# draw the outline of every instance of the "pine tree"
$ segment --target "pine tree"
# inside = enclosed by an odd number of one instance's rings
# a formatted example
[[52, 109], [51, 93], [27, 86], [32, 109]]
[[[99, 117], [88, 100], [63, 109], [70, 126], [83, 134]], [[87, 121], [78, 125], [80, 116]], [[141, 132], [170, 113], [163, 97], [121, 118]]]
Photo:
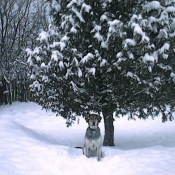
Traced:
[[[174, 55], [173, 46], [174, 34], [175, 3], [172, 1], [152, 1], [148, 2], [143, 2], [138, 14], [137, 13], [133, 15], [128, 24], [130, 36], [126, 38], [123, 42], [123, 50], [121, 55], [126, 60], [123, 64], [128, 68], [124, 70], [124, 74], [128, 77], [133, 85], [130, 89], [132, 94], [129, 99], [129, 102], [131, 106], [131, 112], [136, 111], [136, 112], [140, 118], [144, 118], [150, 115], [155, 116], [161, 112], [163, 121], [172, 120], [173, 118], [172, 114], [174, 103], [172, 99], [174, 98], [174, 88], [173, 77], [174, 63], [173, 59]], [[146, 115], [144, 110], [144, 108], [148, 109]], [[168, 110], [167, 105], [170, 105]]]
[[[174, 55], [173, 43], [174, 33], [174, 7], [175, 3], [173, 1], [150, 1], [148, 2], [136, 0], [131, 1], [95, 0], [91, 1], [83, 0], [53, 0], [51, 4], [51, 13], [53, 17], [54, 23], [47, 31], [40, 33], [38, 40], [38, 46], [33, 50], [28, 50], [28, 59], [31, 69], [31, 78], [33, 82], [31, 86], [37, 100], [44, 108], [49, 109], [71, 120], [74, 113], [83, 116], [90, 111], [98, 112], [103, 114], [105, 125], [105, 132], [104, 145], [114, 145], [114, 138], [113, 113], [116, 112], [116, 115], [130, 113], [129, 118], [135, 118], [136, 114], [139, 118], [146, 118], [150, 115], [157, 116], [161, 111], [163, 120], [172, 119], [173, 102], [172, 98], [174, 93], [174, 84], [175, 78], [173, 57]], [[169, 108], [165, 107], [169, 104]]]

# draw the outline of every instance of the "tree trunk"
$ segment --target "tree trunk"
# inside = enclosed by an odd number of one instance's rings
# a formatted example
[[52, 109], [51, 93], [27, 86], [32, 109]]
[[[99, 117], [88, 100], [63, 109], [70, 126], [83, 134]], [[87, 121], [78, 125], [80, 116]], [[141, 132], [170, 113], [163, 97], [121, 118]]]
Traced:
[[111, 107], [106, 107], [102, 109], [103, 116], [104, 120], [105, 132], [103, 144], [105, 146], [114, 146], [114, 129], [113, 120], [114, 122], [113, 115], [113, 111], [109, 108]]
[[8, 97], [6, 91], [6, 82], [4, 78], [2, 79], [3, 89], [3, 99], [5, 104], [7, 105], [8, 103]]
[[8, 92], [9, 100], [9, 104], [12, 105], [12, 86], [10, 81], [8, 89], [9, 93]]
[[3, 104], [3, 85], [2, 87], [0, 83], [0, 105]]

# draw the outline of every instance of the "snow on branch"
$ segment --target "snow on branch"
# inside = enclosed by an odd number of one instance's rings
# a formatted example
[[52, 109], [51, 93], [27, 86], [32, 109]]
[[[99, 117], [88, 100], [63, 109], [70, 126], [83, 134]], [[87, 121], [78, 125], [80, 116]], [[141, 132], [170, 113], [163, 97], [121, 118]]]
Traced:
[[136, 44], [135, 40], [133, 39], [131, 39], [127, 38], [127, 39], [123, 41], [123, 45], [124, 49], [127, 49], [129, 45], [130, 46], [135, 46]]
[[170, 76], [172, 79], [175, 84], [175, 73], [171, 72]]
[[116, 20], [110, 21], [108, 22], [109, 28], [109, 33], [113, 33], [117, 32], [117, 30], [115, 30], [121, 28], [122, 22], [120, 20], [114, 19]]
[[170, 6], [166, 8], [166, 12], [169, 13], [175, 14], [175, 7], [171, 6]]
[[156, 61], [154, 57], [155, 56], [149, 55], [147, 52], [142, 58], [144, 63], [149, 62], [155, 63], [154, 62]]
[[175, 0], [166, 0], [165, 3], [166, 6], [171, 5], [175, 2]]
[[121, 31], [123, 23], [119, 20], [116, 19], [112, 21], [108, 21], [109, 29], [108, 28], [107, 42], [111, 36], [115, 33], [121, 35], [122, 35], [122, 32]]
[[58, 13], [61, 9], [61, 6], [60, 5], [56, 0], [52, 0], [52, 2], [51, 7], [57, 11]]
[[83, 2], [85, 0], [71, 0], [69, 4], [68, 3], [67, 8], [71, 8], [70, 7], [74, 5], [72, 4], [76, 4], [80, 6]]
[[166, 38], [168, 38], [168, 34], [166, 30], [164, 29], [160, 29], [159, 31], [159, 35], [158, 33], [157, 38], [161, 39], [162, 38], [168, 39]]
[[107, 63], [106, 59], [102, 59], [102, 61], [100, 63], [100, 67], [102, 67], [106, 65]]
[[107, 21], [109, 20], [107, 14], [105, 12], [100, 18], [101, 23], [102, 22]]
[[81, 9], [81, 11], [85, 11], [85, 12], [89, 13], [91, 9], [91, 6], [84, 3], [83, 2]]
[[134, 22], [131, 26], [132, 29], [133, 27], [134, 31], [134, 35], [138, 35], [136, 34], [141, 35], [142, 39], [141, 38], [141, 43], [144, 42], [149, 42], [150, 38], [149, 40], [149, 36], [148, 38], [145, 33], [142, 29], [139, 24], [135, 23]]
[[61, 59], [62, 59], [63, 56], [62, 53], [58, 52], [60, 51], [54, 50], [56, 51], [52, 51], [51, 59], [55, 61], [56, 62], [57, 62]]
[[168, 53], [167, 55], [166, 52], [169, 51], [170, 45], [169, 43], [164, 43], [164, 44], [158, 51], [159, 54], [165, 59], [169, 58], [168, 57]]
[[96, 70], [93, 66], [93, 68], [87, 68], [87, 71], [88, 73], [93, 75], [94, 77], [95, 75]]
[[74, 7], [72, 7], [72, 10], [79, 19], [80, 21], [85, 23], [85, 20], [84, 20], [82, 15], [80, 11], [79, 13], [78, 10]]
[[69, 39], [69, 37], [67, 37], [66, 35], [62, 37], [60, 43], [59, 41], [59, 45], [61, 49], [61, 51], [66, 47], [66, 43]]
[[38, 92], [42, 90], [42, 85], [38, 82], [40, 81], [35, 80], [37, 81], [32, 82], [34, 83], [30, 85], [30, 88], [38, 90], [36, 91]]
[[77, 33], [77, 29], [73, 26], [70, 30], [71, 33], [75, 33], [76, 34]]
[[34, 54], [39, 55], [40, 51], [40, 47], [35, 47], [35, 49], [34, 49], [32, 54], [34, 55], [36, 55]]
[[74, 92], [77, 92], [78, 91], [78, 87], [76, 85], [72, 80], [70, 83], [70, 84]]
[[88, 53], [87, 55], [82, 58], [80, 62], [84, 64], [85, 63], [94, 58], [94, 55], [92, 53]]
[[139, 83], [140, 81], [140, 79], [135, 73], [128, 71], [126, 75], [126, 77], [129, 77], [138, 81]]
[[148, 14], [151, 10], [158, 9], [156, 10], [162, 9], [162, 7], [160, 3], [161, 2], [156, 1], [153, 1], [149, 2], [144, 5], [143, 4], [143, 9], [145, 9]]
[[83, 74], [81, 69], [79, 67], [78, 70], [78, 74], [77, 72], [78, 76], [78, 77], [82, 77]]
[[96, 24], [94, 28], [91, 32], [91, 33], [95, 33], [94, 38], [96, 38], [99, 42], [102, 41], [103, 41], [103, 37], [100, 33], [101, 29], [101, 26], [97, 25]]
[[47, 42], [48, 41], [48, 37], [49, 37], [48, 33], [44, 31], [43, 31], [39, 34], [39, 38], [38, 39], [40, 42], [45, 41]]

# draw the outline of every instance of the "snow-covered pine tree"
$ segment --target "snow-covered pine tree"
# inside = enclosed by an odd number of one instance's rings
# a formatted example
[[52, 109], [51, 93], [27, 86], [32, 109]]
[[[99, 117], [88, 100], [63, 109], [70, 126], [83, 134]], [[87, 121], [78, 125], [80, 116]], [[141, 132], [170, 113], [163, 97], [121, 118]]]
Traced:
[[[43, 32], [39, 35], [39, 39], [38, 47], [33, 50], [28, 50], [28, 59], [31, 69], [31, 78], [33, 82], [31, 86], [37, 100], [45, 109], [51, 109], [65, 117], [70, 119], [74, 113], [83, 115], [91, 111], [103, 113], [105, 125], [105, 132], [104, 145], [114, 145], [114, 141], [113, 136], [114, 132], [113, 119], [113, 111], [117, 114], [122, 114], [131, 113], [130, 118], [134, 118], [135, 114], [141, 118], [145, 118], [151, 114], [157, 115], [161, 110], [163, 114], [171, 114], [172, 108], [168, 110], [164, 107], [168, 104], [172, 106], [173, 102], [170, 98], [174, 90], [173, 80], [175, 79], [173, 57], [174, 55], [173, 48], [174, 16], [174, 1], [143, 1], [135, 0], [131, 1], [97, 0], [89, 1], [91, 0], [52, 0], [51, 5], [51, 12], [55, 23], [49, 28], [47, 32]], [[168, 117], [168, 115], [163, 115], [164, 122]]]
[[[124, 61], [121, 66], [123, 69], [122, 74], [127, 76], [131, 85], [127, 87], [128, 91], [127, 95], [131, 94], [126, 101], [124, 99], [124, 106], [127, 100], [130, 105], [129, 109], [132, 114], [137, 114], [140, 118], [144, 118], [150, 116], [157, 116], [160, 112], [162, 115], [162, 120], [164, 121], [173, 119], [172, 115], [174, 104], [174, 97], [175, 89], [173, 81], [174, 73], [174, 33], [175, 27], [174, 23], [175, 17], [175, 1], [170, 0], [160, 1], [143, 1], [141, 5], [139, 10], [132, 16], [128, 24], [128, 32], [129, 34], [123, 42], [123, 51], [119, 54]], [[142, 110], [145, 108], [146, 110]], [[122, 67], [125, 66], [126, 68]]]

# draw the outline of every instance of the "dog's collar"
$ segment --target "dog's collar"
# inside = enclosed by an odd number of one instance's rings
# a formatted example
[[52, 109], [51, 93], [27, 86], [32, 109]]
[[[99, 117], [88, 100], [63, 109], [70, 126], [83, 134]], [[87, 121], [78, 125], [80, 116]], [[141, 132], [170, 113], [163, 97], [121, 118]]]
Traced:
[[92, 130], [92, 134], [96, 134], [96, 130]]
[[97, 133], [97, 129], [92, 129], [89, 127], [90, 130], [92, 134], [96, 134]]

